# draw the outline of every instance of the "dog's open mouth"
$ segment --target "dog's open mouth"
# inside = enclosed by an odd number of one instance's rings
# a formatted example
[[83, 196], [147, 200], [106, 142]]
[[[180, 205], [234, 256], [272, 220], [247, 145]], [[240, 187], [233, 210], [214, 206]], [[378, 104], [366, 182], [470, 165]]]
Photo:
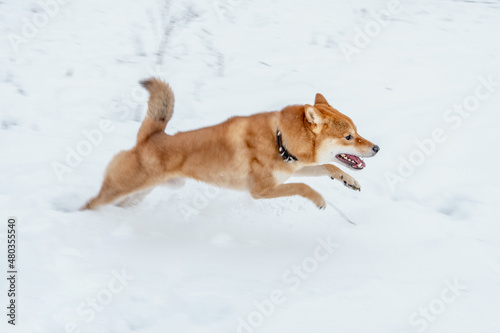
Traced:
[[349, 167], [353, 169], [359, 170], [363, 169], [366, 165], [363, 160], [359, 157], [354, 155], [346, 154], [339, 154], [335, 157]]

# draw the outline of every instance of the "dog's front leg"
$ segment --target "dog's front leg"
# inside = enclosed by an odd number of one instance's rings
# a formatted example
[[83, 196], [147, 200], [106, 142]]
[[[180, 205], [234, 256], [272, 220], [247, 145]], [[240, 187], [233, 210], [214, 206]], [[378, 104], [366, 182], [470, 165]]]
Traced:
[[324, 176], [328, 176], [334, 179], [341, 181], [346, 186], [354, 190], [360, 190], [360, 184], [351, 176], [344, 172], [336, 166], [329, 164], [322, 164], [324, 165], [312, 166], [307, 166], [300, 169], [293, 174], [293, 176], [307, 176], [311, 177]]
[[271, 188], [255, 188], [251, 190], [251, 194], [253, 198], [257, 199], [268, 198], [273, 198], [289, 196], [299, 195], [310, 200], [316, 204], [319, 209], [323, 209], [326, 207], [326, 203], [323, 197], [317, 192], [307, 185], [302, 183], [291, 183], [287, 184], [281, 184]]

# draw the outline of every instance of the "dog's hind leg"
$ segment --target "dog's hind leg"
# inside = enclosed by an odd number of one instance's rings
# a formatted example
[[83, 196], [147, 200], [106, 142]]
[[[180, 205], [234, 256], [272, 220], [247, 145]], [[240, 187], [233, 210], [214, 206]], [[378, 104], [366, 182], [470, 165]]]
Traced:
[[152, 176], [139, 160], [138, 156], [134, 150], [121, 152], [116, 155], [110, 163], [106, 171], [105, 178], [101, 187], [99, 194], [84, 205], [81, 210], [93, 209], [99, 206], [115, 202], [133, 193], [149, 189], [155, 185], [156, 178]]
[[87, 202], [80, 210], [94, 209], [99, 206], [108, 204], [116, 202], [121, 199], [124, 199], [120, 204], [127, 200], [127, 196], [131, 195], [135, 192], [139, 192], [147, 187], [142, 183], [136, 182], [132, 182], [127, 186], [122, 186], [113, 182], [108, 182], [105, 180], [102, 186], [100, 191], [97, 196]]
[[153, 189], [154, 188], [149, 188], [147, 189], [133, 193], [129, 195], [118, 203], [117, 206], [122, 207], [129, 207], [134, 206], [140, 203]]

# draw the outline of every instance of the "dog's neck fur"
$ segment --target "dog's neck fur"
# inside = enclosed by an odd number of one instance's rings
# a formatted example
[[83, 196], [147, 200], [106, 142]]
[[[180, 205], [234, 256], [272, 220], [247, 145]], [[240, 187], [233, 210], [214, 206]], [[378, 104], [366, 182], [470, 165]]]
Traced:
[[[294, 105], [283, 108], [280, 113], [279, 119], [277, 124], [280, 131], [286, 138], [286, 148], [291, 151], [300, 163], [300, 164], [311, 165], [315, 164], [316, 145], [315, 144], [315, 135], [308, 127], [307, 121], [304, 115], [304, 106], [300, 105]], [[290, 164], [294, 165], [295, 163]]]

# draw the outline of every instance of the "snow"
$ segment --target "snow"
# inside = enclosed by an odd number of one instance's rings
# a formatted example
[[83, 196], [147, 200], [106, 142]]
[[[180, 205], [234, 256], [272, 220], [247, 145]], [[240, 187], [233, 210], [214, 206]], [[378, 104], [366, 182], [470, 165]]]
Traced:
[[[500, 330], [500, 238], [498, 198], [499, 178], [493, 169], [500, 160], [494, 153], [500, 137], [497, 125], [500, 120], [500, 45], [498, 41], [500, 5], [499, 1], [323, 1], [151, 1], [40, 1], [0, 2], [1, 39], [0, 52], [0, 204], [2, 219], [17, 216], [19, 244], [18, 321], [14, 328], [2, 312], [1, 332], [247, 332], [496, 332]], [[362, 172], [349, 172], [362, 184], [362, 192], [354, 192], [328, 178], [300, 179], [319, 191], [331, 206], [321, 212], [311, 203], [297, 197], [257, 201], [245, 193], [216, 188], [188, 180], [184, 186], [156, 188], [140, 205], [125, 209], [112, 206], [82, 213], [76, 210], [99, 189], [105, 166], [116, 152], [132, 147], [146, 108], [146, 95], [137, 81], [155, 75], [170, 81], [176, 96], [175, 113], [166, 130], [170, 133], [211, 125], [233, 116], [280, 109], [289, 104], [312, 103], [316, 92], [321, 92], [331, 104], [355, 120], [359, 133], [382, 148]], [[68, 157], [73, 166], [64, 174], [54, 172], [54, 163], [66, 164]], [[7, 304], [7, 280], [1, 279], [1, 304]], [[19, 44], [8, 42], [13, 35], [23, 36], [23, 29], [31, 35]], [[5, 251], [6, 222], [0, 228], [0, 248]], [[330, 204], [339, 208], [355, 225], [347, 223]], [[41, 6], [52, 3], [50, 18]], [[33, 19], [40, 27], [28, 30]], [[80, 148], [87, 156], [74, 156]], [[369, 26], [369, 36], [359, 36]]]

